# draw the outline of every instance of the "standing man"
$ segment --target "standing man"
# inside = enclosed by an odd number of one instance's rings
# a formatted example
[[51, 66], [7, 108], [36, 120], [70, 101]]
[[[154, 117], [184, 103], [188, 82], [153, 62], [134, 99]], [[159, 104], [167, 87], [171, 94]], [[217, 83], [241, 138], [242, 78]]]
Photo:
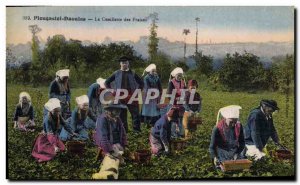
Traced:
[[[127, 106], [132, 118], [133, 130], [135, 132], [141, 132], [140, 125], [139, 105], [138, 101], [133, 101], [130, 105], [128, 102], [131, 96], [137, 88], [138, 89], [142, 89], [144, 85], [143, 80], [135, 73], [129, 68], [129, 63], [131, 59], [125, 56], [123, 56], [118, 60], [120, 64], [120, 69], [116, 71], [105, 81], [105, 85], [107, 88], [111, 88], [111, 83], [114, 82], [114, 89], [116, 90], [120, 89], [127, 90], [128, 92], [128, 97], [125, 99], [120, 100], [121, 105], [122, 104], [127, 105]], [[121, 111], [120, 117], [124, 125], [126, 132], [128, 132], [127, 113], [127, 109]]]
[[277, 146], [280, 146], [278, 137], [277, 132], [274, 126], [273, 121], [272, 115], [274, 111], [279, 110], [278, 105], [277, 107], [277, 102], [273, 100], [261, 100], [260, 105], [260, 106], [256, 108], [251, 111], [247, 121], [247, 125], [245, 127], [245, 134], [246, 152], [246, 156], [255, 157], [255, 160], [261, 159], [265, 154], [263, 150], [267, 143], [270, 136]]

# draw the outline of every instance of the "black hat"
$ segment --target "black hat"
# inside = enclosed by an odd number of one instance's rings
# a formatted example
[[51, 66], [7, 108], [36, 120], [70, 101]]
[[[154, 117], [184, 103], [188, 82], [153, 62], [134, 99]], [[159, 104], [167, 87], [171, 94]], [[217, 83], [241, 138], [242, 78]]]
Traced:
[[275, 110], [279, 110], [279, 106], [278, 108], [277, 103], [275, 100], [261, 100], [261, 106], [263, 104], [274, 109]]
[[121, 56], [123, 57], [120, 57], [118, 61], [121, 62], [127, 61], [131, 61], [131, 58], [130, 58], [126, 56]]
[[112, 109], [125, 109], [128, 107], [122, 104], [115, 104], [111, 103], [111, 104], [104, 105], [103, 108], [103, 109], [107, 110]]

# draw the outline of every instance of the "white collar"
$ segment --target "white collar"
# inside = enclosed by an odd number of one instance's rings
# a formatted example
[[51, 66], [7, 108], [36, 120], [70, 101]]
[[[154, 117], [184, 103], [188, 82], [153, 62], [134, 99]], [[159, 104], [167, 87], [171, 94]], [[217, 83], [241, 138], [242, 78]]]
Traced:
[[127, 68], [129, 69], [125, 70], [119, 69], [122, 71], [129, 71], [131, 69]]
[[262, 107], [260, 107], [261, 110], [265, 116], [267, 120], [271, 119], [272, 118], [269, 114], [269, 116], [265, 114], [265, 113]]

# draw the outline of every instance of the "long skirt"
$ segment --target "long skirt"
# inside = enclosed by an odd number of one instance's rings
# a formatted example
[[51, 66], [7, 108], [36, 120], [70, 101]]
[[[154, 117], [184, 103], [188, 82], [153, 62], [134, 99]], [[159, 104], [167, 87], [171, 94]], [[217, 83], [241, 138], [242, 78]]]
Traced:
[[43, 162], [52, 160], [56, 155], [55, 148], [53, 147], [57, 146], [61, 152], [65, 150], [65, 147], [63, 143], [58, 137], [57, 135], [51, 134], [47, 134], [41, 133], [37, 136], [32, 152], [32, 156], [39, 162]]
[[29, 117], [18, 117], [17, 125], [17, 129], [21, 131], [33, 131], [35, 130], [30, 128], [32, 128], [36, 125], [35, 124], [33, 120], [31, 120], [30, 122]]
[[[71, 140], [81, 141], [85, 141], [89, 139], [89, 137], [87, 129], [82, 126], [81, 127], [76, 129], [72, 128], [72, 129], [76, 131], [74, 132], [78, 134], [78, 136], [73, 136], [75, 137], [71, 138], [71, 134], [64, 128], [62, 128], [61, 133], [60, 131], [59, 138], [63, 141]], [[70, 126], [71, 122], [71, 118], [70, 118], [66, 121]]]
[[158, 99], [153, 99], [149, 100], [148, 104], [147, 105], [144, 101], [142, 108], [142, 115], [145, 116], [151, 117], [155, 117], [160, 115], [160, 111], [157, 106], [158, 105], [157, 100]]

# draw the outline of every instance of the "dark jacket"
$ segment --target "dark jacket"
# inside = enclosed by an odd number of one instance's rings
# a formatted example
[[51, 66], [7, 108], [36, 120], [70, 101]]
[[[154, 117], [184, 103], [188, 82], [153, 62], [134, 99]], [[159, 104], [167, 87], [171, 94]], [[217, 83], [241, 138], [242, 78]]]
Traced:
[[[234, 134], [234, 132], [235, 131], [231, 132], [235, 135], [233, 135], [234, 140], [237, 141], [235, 145], [231, 145], [230, 147], [229, 143], [233, 143], [233, 142], [228, 140], [231, 139], [227, 137], [229, 136], [223, 135], [222, 136], [220, 129], [216, 127], [214, 127], [212, 132], [210, 145], [209, 147], [209, 151], [212, 159], [213, 158], [217, 156], [217, 148], [220, 148], [224, 150], [228, 151], [232, 149], [237, 148], [237, 149], [236, 153], [239, 154], [244, 150], [245, 144], [244, 138], [243, 129], [242, 125], [240, 123], [240, 128], [239, 132], [238, 141], [236, 137], [237, 134]], [[230, 128], [233, 129], [235, 128]]]
[[194, 95], [194, 99], [192, 100], [197, 101], [199, 101], [199, 104], [189, 104], [189, 101], [191, 96], [191, 92], [187, 91], [185, 95], [185, 104], [183, 105], [185, 109], [185, 111], [189, 111], [192, 110], [194, 112], [199, 112], [201, 111], [202, 103], [202, 99], [199, 93], [197, 91]]
[[169, 145], [169, 143], [171, 136], [171, 123], [168, 121], [167, 116], [168, 115], [164, 115], [157, 121], [151, 131], [152, 136], [153, 136], [158, 139], [160, 139], [163, 144], [167, 146]]
[[264, 148], [267, 143], [269, 138], [271, 137], [275, 143], [276, 143], [280, 142], [278, 137], [277, 132], [274, 126], [272, 117], [267, 118], [266, 116], [259, 107], [251, 111], [247, 121], [247, 124], [244, 129], [245, 135], [245, 140], [246, 144], [251, 145], [255, 145], [261, 152], [263, 148]]
[[29, 120], [33, 120], [34, 118], [34, 110], [32, 105], [31, 104], [28, 112], [28, 114], [24, 115], [26, 114], [23, 114], [21, 106], [18, 104], [15, 111], [14, 117], [14, 121], [18, 121], [18, 117], [27, 117], [28, 115], [29, 119]]
[[[107, 118], [105, 113], [103, 113], [97, 118], [96, 127], [96, 132], [95, 141], [98, 146], [105, 152], [103, 153], [108, 153], [112, 151], [113, 150], [112, 145], [116, 143], [121, 143], [119, 144], [123, 147], [127, 145], [127, 136], [122, 121], [118, 117], [117, 123], [111, 123]], [[117, 132], [118, 137], [114, 137], [114, 133], [115, 133]], [[116, 142], [115, 138], [119, 138]]]
[[71, 96], [69, 84], [68, 84], [66, 92], [60, 92], [60, 89], [57, 81], [55, 80], [54, 80], [50, 83], [49, 90], [49, 98], [57, 98], [61, 101], [65, 101], [69, 102], [70, 100], [70, 96]]
[[[128, 71], [117, 70], [108, 78], [106, 79], [105, 84], [107, 88], [112, 88], [111, 83], [114, 82], [114, 89], [120, 89], [124, 88], [124, 81], [127, 84], [125, 88], [133, 92], [137, 89], [140, 88], [142, 89], [144, 85], [144, 83], [143, 81], [137, 74], [130, 70]], [[127, 79], [122, 79], [123, 75], [123, 73], [126, 73]]]

